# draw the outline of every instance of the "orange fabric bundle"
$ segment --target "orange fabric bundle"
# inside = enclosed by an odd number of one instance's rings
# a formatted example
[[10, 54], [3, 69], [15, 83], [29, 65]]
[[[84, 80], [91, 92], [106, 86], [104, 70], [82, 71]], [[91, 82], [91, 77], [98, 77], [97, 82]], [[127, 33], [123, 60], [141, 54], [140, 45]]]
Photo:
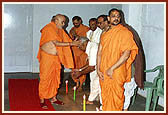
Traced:
[[[104, 81], [100, 81], [102, 94], [102, 98], [103, 110], [106, 111], [120, 111], [123, 109], [124, 99], [124, 88], [123, 86], [125, 82], [129, 82], [131, 79], [131, 65], [134, 60], [137, 53], [138, 53], [138, 49], [133, 39], [133, 36], [131, 32], [126, 28], [119, 24], [108, 31], [101, 36], [101, 46], [102, 44], [101, 57], [100, 70], [104, 75]], [[119, 67], [115, 69], [111, 80], [110, 77], [105, 74], [106, 70], [113, 66], [120, 58], [123, 52], [127, 50], [130, 50], [131, 52], [130, 56], [126, 62]]]

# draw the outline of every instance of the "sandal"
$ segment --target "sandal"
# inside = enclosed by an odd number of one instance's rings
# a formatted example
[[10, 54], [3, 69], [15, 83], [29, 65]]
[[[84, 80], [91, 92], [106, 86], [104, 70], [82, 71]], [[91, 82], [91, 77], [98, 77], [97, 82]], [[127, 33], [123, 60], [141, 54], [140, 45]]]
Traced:
[[40, 107], [43, 109], [48, 109], [48, 106], [45, 102], [44, 100], [44, 103], [40, 103]]
[[55, 101], [50, 103], [58, 105], [63, 105], [65, 104], [61, 101], [58, 100], [58, 99]]

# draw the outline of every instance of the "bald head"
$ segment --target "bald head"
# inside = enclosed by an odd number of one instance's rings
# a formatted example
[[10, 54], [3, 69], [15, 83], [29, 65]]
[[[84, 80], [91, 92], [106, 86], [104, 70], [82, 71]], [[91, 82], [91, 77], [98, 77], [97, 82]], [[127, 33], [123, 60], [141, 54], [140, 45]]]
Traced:
[[65, 16], [61, 14], [56, 14], [58, 15], [54, 15], [51, 20], [53, 22], [55, 22], [55, 20], [60, 18], [61, 17], [65, 17]]
[[56, 16], [55, 14], [55, 19], [60, 19], [65, 18], [65, 16], [61, 14], [57, 14]]
[[51, 20], [53, 22], [55, 22], [56, 26], [60, 29], [62, 29], [65, 24], [65, 16], [61, 14], [56, 14], [58, 15], [53, 16]]

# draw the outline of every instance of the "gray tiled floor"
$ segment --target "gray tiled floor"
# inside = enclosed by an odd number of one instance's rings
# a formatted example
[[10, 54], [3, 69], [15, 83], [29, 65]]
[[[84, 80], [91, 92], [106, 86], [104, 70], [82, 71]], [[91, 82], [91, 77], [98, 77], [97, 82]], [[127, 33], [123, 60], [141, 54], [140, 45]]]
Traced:
[[[73, 98], [73, 91], [72, 89], [74, 85], [75, 85], [70, 76], [68, 73], [65, 73], [63, 79], [62, 78], [62, 83], [60, 87], [59, 92], [58, 98], [64, 102], [66, 104], [63, 106], [53, 105], [56, 110], [59, 111], [82, 111], [82, 98], [85, 93], [87, 97], [89, 94], [89, 78], [86, 79], [86, 82], [84, 86], [83, 87], [83, 91], [81, 92], [77, 92], [76, 95], [76, 100], [74, 103]], [[5, 111], [9, 111], [10, 109], [8, 95], [8, 79], [13, 78], [19, 79], [21, 78], [30, 79], [34, 79], [38, 78], [38, 74], [26, 73], [9, 73], [4, 75], [4, 109]], [[139, 95], [137, 95], [136, 99], [134, 104], [130, 106], [129, 111], [144, 111], [145, 109], [145, 98]], [[98, 101], [95, 101], [93, 105], [87, 105], [86, 108], [87, 111], [96, 111], [96, 109], [95, 108], [99, 106], [99, 105]], [[65, 92], [65, 86], [64, 82], [67, 78], [69, 81], [69, 91], [67, 95]], [[164, 110], [163, 107], [159, 106], [158, 105], [156, 111], [162, 111]]]

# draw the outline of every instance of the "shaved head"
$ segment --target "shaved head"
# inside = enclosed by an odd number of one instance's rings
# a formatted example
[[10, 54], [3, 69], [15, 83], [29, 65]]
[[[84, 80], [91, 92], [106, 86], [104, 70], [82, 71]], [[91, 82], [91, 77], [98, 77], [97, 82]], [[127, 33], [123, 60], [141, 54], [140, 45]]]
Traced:
[[55, 17], [55, 19], [65, 18], [65, 16], [61, 14], [57, 14]]
[[62, 18], [65, 17], [65, 16], [61, 14], [56, 14], [58, 15], [54, 15], [51, 20], [52, 21], [54, 22], [57, 18], [57, 20], [60, 19], [62, 16]]
[[65, 24], [65, 16], [62, 14], [58, 14], [54, 16], [53, 16], [51, 20], [53, 22], [55, 22], [56, 26], [60, 29], [62, 29]]

